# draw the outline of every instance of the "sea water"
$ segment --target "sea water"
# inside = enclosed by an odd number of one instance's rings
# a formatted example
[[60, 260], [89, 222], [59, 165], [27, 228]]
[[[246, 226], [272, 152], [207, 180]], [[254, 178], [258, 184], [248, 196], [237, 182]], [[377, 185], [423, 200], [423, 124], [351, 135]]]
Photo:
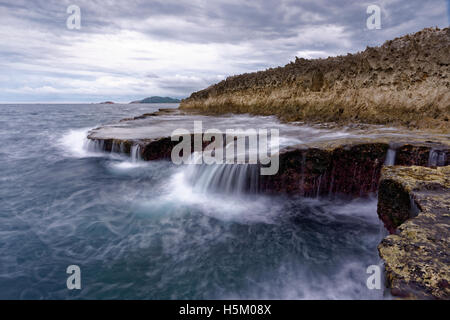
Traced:
[[[133, 150], [133, 157], [89, 150], [86, 146], [87, 132], [92, 128], [156, 110], [167, 105], [0, 105], [0, 299], [336, 299], [380, 299], [389, 297], [384, 290], [369, 290], [365, 283], [369, 275], [365, 272], [370, 265], [382, 265], [376, 247], [386, 233], [376, 214], [376, 199], [370, 198], [350, 201], [262, 195], [257, 192], [247, 193], [233, 187], [233, 179], [220, 180], [210, 172], [232, 170], [232, 177], [239, 182], [237, 175], [249, 173], [244, 170], [178, 167], [167, 161], [142, 162]], [[81, 290], [68, 290], [66, 268], [75, 264], [81, 269]]]

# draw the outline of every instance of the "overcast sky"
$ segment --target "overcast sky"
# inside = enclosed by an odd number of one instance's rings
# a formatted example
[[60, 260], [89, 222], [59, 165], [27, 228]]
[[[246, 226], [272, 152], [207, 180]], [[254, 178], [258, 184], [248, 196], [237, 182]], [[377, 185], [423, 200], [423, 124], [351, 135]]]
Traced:
[[[0, 102], [97, 102], [108, 100], [127, 102], [153, 95], [183, 97], [232, 75], [284, 65], [297, 57], [314, 58], [331, 56], [364, 50], [368, 46], [380, 45], [386, 40], [432, 26], [445, 27], [449, 25], [447, 0], [380, 0], [376, 1], [318, 0], [262, 0], [258, 1], [232, 0], [223, 1], [215, 0], [125, 0], [121, 1], [107, 0], [98, 1], [88, 0], [0, 0]], [[381, 30], [369, 30], [366, 25], [367, 7], [373, 3], [381, 8]], [[68, 5], [77, 5], [81, 10], [81, 29], [69, 30], [66, 25]]]

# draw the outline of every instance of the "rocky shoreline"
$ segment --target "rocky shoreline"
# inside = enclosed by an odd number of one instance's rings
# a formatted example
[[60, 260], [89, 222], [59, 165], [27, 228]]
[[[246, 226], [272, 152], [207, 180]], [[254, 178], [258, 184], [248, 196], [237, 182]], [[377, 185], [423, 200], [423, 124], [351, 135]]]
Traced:
[[[178, 143], [157, 129], [161, 123], [183, 124], [198, 117], [214, 116], [203, 120], [221, 122], [229, 120], [220, 117], [226, 113], [274, 116], [286, 123], [292, 122], [292, 128], [318, 125], [325, 127], [351, 128], [349, 137], [319, 139], [283, 147], [279, 152], [280, 165], [277, 175], [258, 178], [258, 192], [270, 194], [288, 194], [309, 197], [363, 197], [373, 194], [378, 194], [378, 214], [390, 234], [378, 246], [380, 256], [384, 260], [388, 286], [394, 296], [423, 299], [450, 299], [450, 260], [449, 256], [450, 214], [449, 176], [450, 172], [450, 89], [450, 29], [428, 29], [389, 41], [377, 48], [368, 48], [363, 52], [332, 58], [311, 60], [299, 59], [283, 67], [231, 77], [206, 89], [194, 93], [182, 102], [178, 110], [163, 110], [124, 120], [115, 126], [93, 129], [88, 136], [91, 147], [98, 150], [127, 154], [145, 161], [170, 159], [172, 148]], [[243, 127], [253, 124], [244, 121]], [[292, 138], [296, 139], [295, 129]], [[387, 125], [380, 128], [375, 125]]]
[[[450, 130], [450, 29], [427, 29], [389, 41], [381, 46], [345, 56], [311, 60], [298, 59], [283, 67], [230, 77], [223, 81], [193, 94], [182, 102], [180, 108], [185, 111], [216, 114], [230, 112], [275, 115], [284, 121], [305, 121], [309, 123], [333, 122], [342, 125], [353, 123], [372, 123], [412, 129], [420, 128], [448, 134]], [[449, 243], [450, 225], [450, 204], [448, 151], [436, 149], [426, 138], [415, 142], [381, 141], [346, 143], [335, 146], [285, 150], [281, 154], [280, 173], [265, 184], [265, 188], [274, 192], [299, 193], [306, 196], [324, 195], [337, 193], [355, 196], [362, 196], [378, 191], [378, 215], [392, 234], [382, 241], [378, 251], [385, 262], [388, 285], [396, 297], [450, 299]], [[395, 142], [395, 167], [384, 166], [393, 142]]]
[[[365, 141], [355, 140], [334, 141], [331, 146], [327, 143], [310, 146], [305, 145], [289, 147], [280, 151], [280, 169], [277, 175], [264, 177], [261, 181], [261, 192], [295, 194], [303, 196], [312, 197], [331, 195], [343, 195], [353, 197], [367, 196], [377, 191], [382, 168], [385, 162], [390, 144], [382, 140], [372, 139]], [[133, 146], [139, 146], [139, 158], [145, 161], [158, 160], [170, 160], [172, 149], [178, 142], [172, 141], [170, 137], [164, 137], [153, 139], [127, 140], [115, 139], [99, 139], [91, 136], [90, 139], [97, 144], [96, 148], [109, 152], [114, 152], [130, 154]], [[438, 149], [445, 161], [439, 165], [450, 165], [450, 146], [438, 143], [400, 142], [395, 152], [399, 155], [396, 159], [396, 164], [407, 166], [416, 165], [425, 166], [429, 165], [430, 153]], [[193, 133], [190, 141], [194, 141]], [[209, 145], [204, 143], [203, 147]]]
[[383, 167], [379, 191], [378, 214], [392, 234], [385, 238], [378, 247], [381, 258], [385, 261], [385, 266], [388, 284], [392, 291], [393, 295], [407, 298], [426, 299], [450, 299], [450, 256], [448, 251], [450, 246], [450, 166], [434, 168], [428, 168], [415, 166], [409, 167], [396, 167]]
[[[450, 143], [447, 135], [409, 134], [400, 131], [393, 133], [379, 133], [366, 136], [325, 140], [319, 142], [289, 146], [279, 151], [280, 167], [277, 175], [262, 177], [259, 182], [259, 192], [270, 194], [282, 194], [299, 195], [307, 197], [328, 197], [341, 196], [355, 198], [377, 193], [379, 199], [378, 214], [391, 234], [379, 246], [380, 255], [386, 263], [387, 284], [395, 296], [403, 297], [448, 299], [448, 284], [450, 280], [448, 271], [449, 259], [448, 253], [449, 215], [450, 217], [448, 171], [450, 167]], [[174, 117], [178, 120], [187, 115], [177, 110], [162, 110], [158, 112], [122, 120], [117, 129], [123, 129], [129, 138], [114, 137], [107, 127], [92, 130], [88, 138], [97, 150], [129, 154], [145, 161], [170, 159], [172, 149], [178, 142], [172, 141], [170, 136], [143, 138], [133, 138], [127, 130], [128, 126], [145, 126], [144, 119], [150, 119], [156, 123], [158, 117]], [[424, 247], [428, 248], [428, 256], [422, 256], [408, 251]], [[421, 238], [411, 238], [412, 232], [420, 232]]]
[[283, 67], [229, 77], [225, 80], [195, 93], [181, 102], [180, 109], [215, 114], [232, 113], [249, 113], [261, 115], [275, 115], [284, 121], [333, 122], [344, 124], [351, 123], [361, 123], [384, 124], [449, 132], [450, 106], [450, 28], [440, 29], [429, 28], [418, 32], [388, 41], [381, 46], [368, 48], [362, 52], [323, 59], [308, 60], [299, 58]]

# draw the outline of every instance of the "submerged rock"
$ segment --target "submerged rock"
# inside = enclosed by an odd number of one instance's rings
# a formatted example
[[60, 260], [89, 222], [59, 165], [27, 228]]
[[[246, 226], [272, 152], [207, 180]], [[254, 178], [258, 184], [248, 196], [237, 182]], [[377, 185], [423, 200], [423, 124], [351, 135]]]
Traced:
[[385, 261], [387, 280], [393, 295], [420, 299], [427, 298], [450, 299], [450, 257], [449, 253], [450, 243], [450, 166], [434, 168], [414, 166], [410, 167], [383, 167], [379, 190], [378, 214], [392, 234], [385, 238], [378, 247], [381, 258]]

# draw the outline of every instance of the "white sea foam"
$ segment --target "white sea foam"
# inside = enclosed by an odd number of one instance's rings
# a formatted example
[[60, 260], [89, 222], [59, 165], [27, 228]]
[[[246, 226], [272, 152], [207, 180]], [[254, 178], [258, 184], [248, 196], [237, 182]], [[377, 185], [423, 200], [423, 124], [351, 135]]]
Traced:
[[107, 164], [111, 169], [121, 171], [126, 171], [144, 167], [149, 164], [143, 161], [142, 161], [139, 155], [139, 147], [133, 147], [132, 153], [131, 157], [122, 154], [106, 152], [102, 150], [97, 146], [94, 146], [92, 142], [87, 137], [91, 128], [83, 128], [79, 129], [73, 129], [66, 132], [58, 141], [58, 145], [63, 151], [66, 156], [78, 158], [101, 157], [109, 157], [112, 161]]
[[88, 141], [87, 137], [88, 133], [91, 128], [83, 128], [79, 129], [72, 129], [67, 132], [58, 140], [58, 144], [62, 149], [66, 155], [77, 158], [96, 157], [100, 157], [105, 155], [100, 152], [92, 151], [87, 148]]
[[110, 164], [110, 167], [114, 169], [121, 170], [130, 170], [138, 168], [142, 168], [147, 166], [147, 163], [143, 162], [144, 161], [136, 162], [128, 160], [124, 160], [119, 162], [114, 162]]
[[194, 187], [188, 177], [190, 166], [179, 168], [169, 179], [168, 183], [163, 186], [163, 193], [158, 197], [141, 203], [144, 207], [161, 208], [168, 206], [177, 206], [181, 208], [192, 207], [200, 210], [206, 215], [211, 216], [224, 221], [250, 222], [254, 223], [257, 222], [272, 223], [274, 218], [279, 212], [279, 205], [274, 203], [269, 197], [258, 195], [232, 194], [215, 193], [208, 190], [200, 189]]

